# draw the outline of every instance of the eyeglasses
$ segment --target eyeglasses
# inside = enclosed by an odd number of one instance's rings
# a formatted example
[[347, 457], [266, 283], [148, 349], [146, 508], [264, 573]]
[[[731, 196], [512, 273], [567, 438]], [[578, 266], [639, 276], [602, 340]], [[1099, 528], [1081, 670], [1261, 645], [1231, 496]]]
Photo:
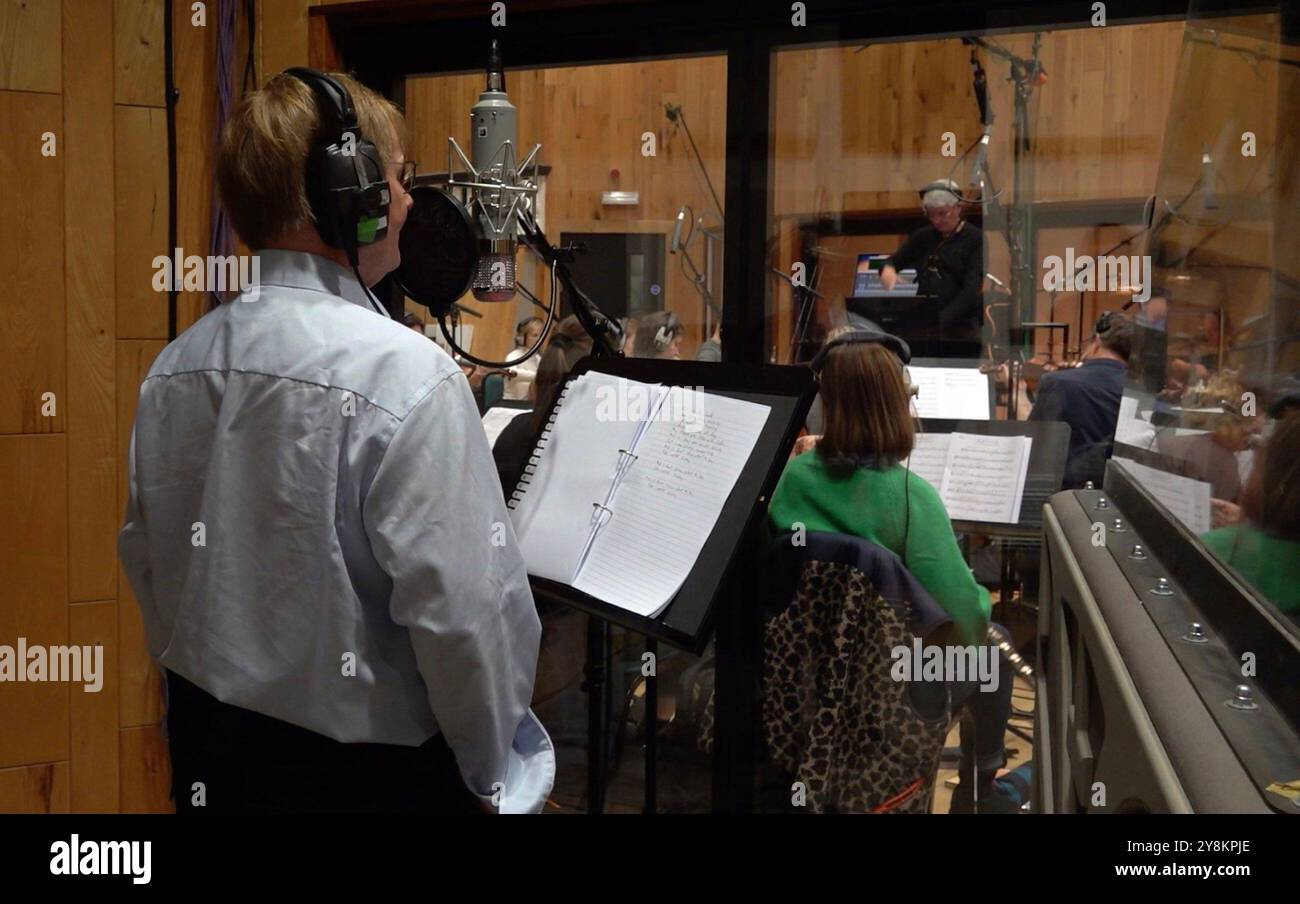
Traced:
[[400, 183], [405, 191], [409, 192], [414, 187], [417, 168], [417, 162], [413, 160], [407, 160], [403, 162]]

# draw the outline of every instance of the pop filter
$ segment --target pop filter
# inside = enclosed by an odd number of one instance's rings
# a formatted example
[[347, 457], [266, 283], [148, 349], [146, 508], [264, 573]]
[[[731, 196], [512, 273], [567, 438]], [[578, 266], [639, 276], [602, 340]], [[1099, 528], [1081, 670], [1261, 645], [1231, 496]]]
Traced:
[[454, 303], [469, 291], [479, 254], [478, 230], [466, 207], [450, 193], [430, 185], [418, 185], [409, 191], [414, 203], [398, 238], [402, 262], [393, 275], [398, 287], [412, 300], [427, 307], [440, 319], [448, 315]]

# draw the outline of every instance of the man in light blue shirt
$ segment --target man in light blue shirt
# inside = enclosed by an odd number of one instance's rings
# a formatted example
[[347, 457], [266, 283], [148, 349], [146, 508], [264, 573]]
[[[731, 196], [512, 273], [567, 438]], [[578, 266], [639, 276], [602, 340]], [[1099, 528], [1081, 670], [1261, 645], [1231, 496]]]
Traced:
[[[401, 114], [387, 101], [347, 77], [333, 76], [347, 88], [361, 135], [373, 142], [388, 190], [386, 235], [359, 248], [355, 270], [344, 251], [322, 240], [315, 203], [304, 188], [307, 155], [337, 124], [310, 84], [283, 73], [241, 101], [224, 134], [217, 175], [223, 203], [239, 235], [259, 255], [260, 285], [209, 313], [161, 352], [142, 385], [131, 447], [129, 505], [118, 551], [141, 608], [151, 655], [168, 671], [174, 704], [194, 710], [169, 713], [177, 807], [191, 809], [193, 785], [206, 782], [204, 806], [214, 809], [350, 809], [389, 800], [421, 809], [456, 809], [421, 785], [434, 750], [450, 750], [464, 784], [487, 811], [536, 812], [551, 789], [555, 770], [552, 743], [530, 709], [541, 630], [488, 445], [465, 376], [441, 348], [373, 309], [367, 289], [399, 264], [398, 237], [409, 207]], [[246, 743], [231, 743], [203, 725], [239, 725]], [[284, 790], [290, 776], [314, 771], [304, 788]], [[301, 761], [257, 746], [294, 747]]]

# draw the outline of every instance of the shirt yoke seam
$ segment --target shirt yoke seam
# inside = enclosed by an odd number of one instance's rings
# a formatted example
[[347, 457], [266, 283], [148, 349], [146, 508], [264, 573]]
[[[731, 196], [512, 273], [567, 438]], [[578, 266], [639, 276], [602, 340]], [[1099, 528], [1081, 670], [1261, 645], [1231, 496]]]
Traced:
[[[258, 371], [233, 368], [197, 368], [195, 369], [148, 375], [143, 383], [171, 377], [208, 373], [217, 373], [224, 374], [235, 373], [284, 380], [325, 389], [340, 389], [353, 394], [375, 408], [385, 413], [399, 423], [405, 420], [405, 416], [400, 415], [366, 395], [349, 387], [332, 385], [327, 383], [279, 374], [275, 374]], [[454, 374], [455, 370], [449, 370], [430, 378], [424, 386], [417, 388], [418, 397], [414, 399], [408, 411], [413, 409], [439, 385]]]

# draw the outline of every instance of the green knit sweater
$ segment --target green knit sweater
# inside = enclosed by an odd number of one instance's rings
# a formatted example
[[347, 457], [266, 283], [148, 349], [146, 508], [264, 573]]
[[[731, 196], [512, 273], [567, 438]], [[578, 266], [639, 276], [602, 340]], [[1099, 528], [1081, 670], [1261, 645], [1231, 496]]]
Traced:
[[770, 524], [779, 532], [795, 530], [800, 523], [805, 531], [830, 532], [858, 536], [894, 552], [917, 580], [953, 619], [955, 643], [983, 643], [991, 610], [989, 592], [976, 582], [960, 551], [946, 509], [936, 490], [927, 481], [897, 465], [880, 470], [861, 467], [842, 479], [831, 475], [815, 451], [800, 455], [788, 463], [772, 497], [769, 512]]
[[1201, 535], [1204, 545], [1254, 587], [1258, 593], [1273, 603], [1280, 611], [1293, 617], [1300, 616], [1300, 543], [1269, 535], [1246, 523], [1240, 525], [1217, 529]]

